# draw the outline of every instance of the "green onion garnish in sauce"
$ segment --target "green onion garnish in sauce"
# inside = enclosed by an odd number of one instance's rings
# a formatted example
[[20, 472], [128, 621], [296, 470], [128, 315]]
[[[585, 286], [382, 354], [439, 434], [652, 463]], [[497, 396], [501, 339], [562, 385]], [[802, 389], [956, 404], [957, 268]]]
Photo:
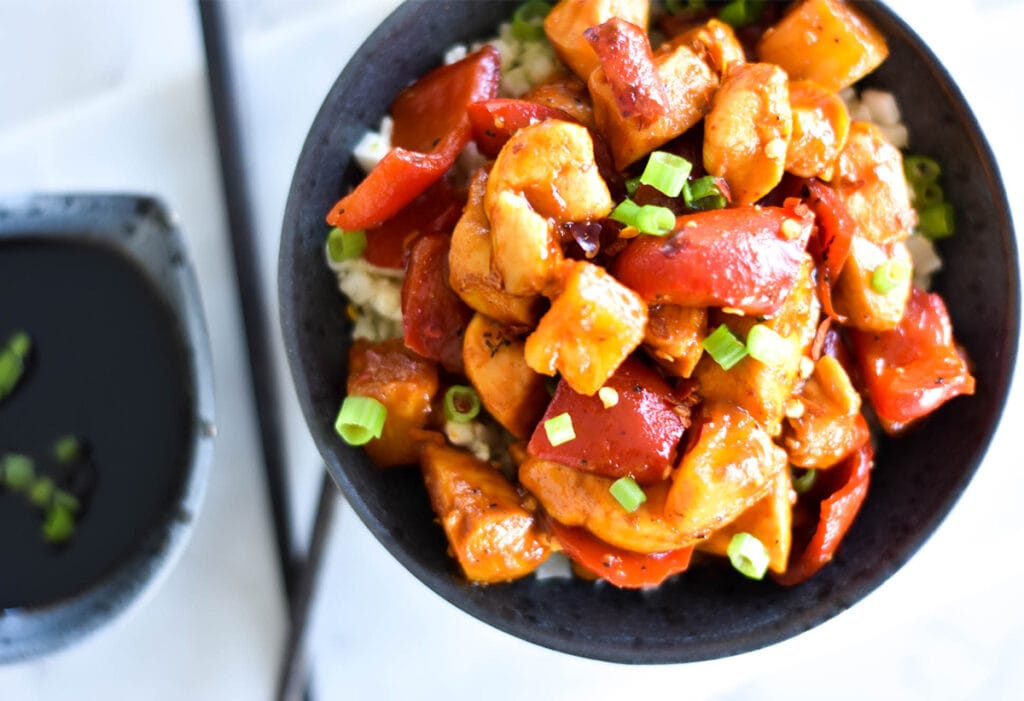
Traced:
[[889, 259], [873, 270], [871, 278], [871, 287], [876, 293], [886, 294], [895, 289], [909, 280], [912, 272], [911, 266], [906, 261], [895, 259]]
[[387, 415], [387, 408], [379, 401], [372, 397], [350, 395], [345, 398], [343, 402], [335, 422], [335, 429], [338, 435], [350, 445], [357, 446], [364, 445], [373, 439], [380, 438]]
[[608, 489], [611, 494], [627, 512], [631, 513], [636, 511], [642, 503], [646, 502], [646, 495], [633, 477], [625, 476], [615, 481]]
[[766, 548], [761, 541], [749, 533], [741, 532], [733, 536], [727, 548], [727, 554], [733, 567], [748, 578], [759, 580], [763, 578], [767, 570], [770, 558]]
[[678, 197], [686, 184], [692, 165], [688, 160], [677, 155], [663, 151], [654, 151], [650, 155], [639, 182], [653, 187], [662, 193], [673, 198]]
[[688, 207], [702, 211], [723, 208], [727, 205], [727, 201], [717, 184], [713, 176], [705, 176], [687, 183], [683, 190], [684, 201]]
[[18, 492], [27, 490], [35, 480], [35, 470], [33, 460], [27, 456], [16, 453], [10, 453], [0, 457], [0, 485], [5, 485], [8, 489]]
[[672, 210], [665, 207], [653, 205], [639, 205], [627, 198], [617, 206], [609, 216], [614, 220], [637, 229], [642, 234], [663, 236], [671, 232], [675, 228], [676, 217]]
[[547, 437], [551, 445], [555, 447], [574, 440], [576, 436], [571, 417], [566, 411], [545, 421], [543, 425]]
[[736, 337], [726, 325], [722, 324], [702, 341], [702, 346], [708, 353], [724, 370], [728, 370], [748, 355], [747, 347]]
[[748, 333], [746, 346], [748, 354], [752, 357], [766, 365], [773, 366], [781, 365], [790, 354], [790, 346], [784, 338], [764, 324], [757, 324], [752, 327]]
[[794, 490], [799, 494], [805, 494], [813, 487], [817, 479], [817, 470], [813, 469], [808, 469], [799, 474], [792, 474], [792, 485]]
[[718, 19], [735, 28], [742, 28], [759, 20], [764, 8], [764, 0], [734, 0], [721, 8]]
[[24, 331], [18, 331], [10, 337], [4, 347], [0, 349], [0, 402], [12, 393], [24, 374], [26, 359], [31, 349], [31, 339]]
[[947, 202], [940, 202], [923, 208], [918, 211], [919, 220], [918, 229], [921, 234], [930, 239], [946, 238], [954, 234], [954, 211], [952, 205]]
[[463, 385], [453, 385], [446, 392], [443, 399], [443, 405], [446, 418], [451, 421], [458, 423], [467, 423], [476, 418], [481, 409], [481, 400], [476, 390], [471, 387]]

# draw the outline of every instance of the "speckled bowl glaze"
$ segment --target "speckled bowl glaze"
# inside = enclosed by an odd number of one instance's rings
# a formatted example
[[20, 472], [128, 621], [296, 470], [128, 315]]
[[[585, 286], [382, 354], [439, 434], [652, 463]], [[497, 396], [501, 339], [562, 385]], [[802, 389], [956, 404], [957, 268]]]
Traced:
[[[139, 531], [130, 552], [85, 588], [57, 600], [30, 607], [0, 609], [0, 664], [52, 652], [70, 645], [109, 622], [154, 589], [183, 551], [202, 500], [215, 435], [212, 369], [208, 338], [196, 281], [180, 232], [161, 202], [149, 196], [93, 194], [44, 194], [0, 197], [0, 242], [49, 242], [64, 241], [110, 250], [137, 270], [171, 312], [168, 318], [175, 327], [167, 335], [178, 340], [184, 356], [180, 381], [187, 388], [186, 445], [171, 491], [162, 499], [168, 506], [155, 516], [152, 527]], [[1, 576], [17, 576], [17, 562], [0, 563]], [[79, 549], [74, 556], [89, 558], [88, 543], [72, 542], [68, 547]]]
[[946, 298], [958, 337], [976, 364], [977, 393], [951, 402], [917, 430], [898, 441], [880, 439], [869, 497], [833, 562], [810, 581], [793, 588], [746, 580], [723, 565], [698, 567], [652, 591], [625, 591], [576, 579], [526, 579], [509, 584], [483, 587], [467, 584], [446, 552], [445, 536], [433, 516], [419, 470], [376, 470], [362, 451], [343, 444], [331, 427], [345, 389], [350, 327], [332, 275], [324, 263], [325, 212], [362, 177], [350, 154], [361, 134], [376, 126], [400, 88], [439, 63], [446, 46], [490, 36], [517, 4], [512, 2], [406, 2], [375, 31], [338, 78], [312, 125], [294, 175], [284, 221], [279, 269], [280, 311], [294, 382], [311, 432], [332, 476], [355, 510], [382, 544], [425, 585], [469, 614], [515, 636], [569, 654], [624, 663], [676, 663], [717, 658], [753, 650], [792, 637], [844, 611], [872, 591], [908, 561], [949, 512], [980, 465], [1003, 408], [1010, 382], [1019, 329], [1019, 286], [1015, 240], [1006, 197], [992, 153], [967, 103], [938, 60], [907, 25], [881, 4], [857, 3], [887, 38], [892, 55], [864, 84], [894, 92], [903, 107], [914, 151], [933, 155], [944, 164], [961, 234], [942, 242], [939, 250], [947, 263], [935, 286]]

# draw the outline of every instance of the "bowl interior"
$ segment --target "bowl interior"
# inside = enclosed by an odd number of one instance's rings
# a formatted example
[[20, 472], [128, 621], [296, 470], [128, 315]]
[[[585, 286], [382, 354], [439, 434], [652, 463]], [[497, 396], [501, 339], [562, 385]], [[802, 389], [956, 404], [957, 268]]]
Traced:
[[[202, 491], [212, 438], [211, 365], [195, 282], [179, 234], [159, 202], [147, 197], [86, 195], [41, 195], [0, 200], [0, 265], [4, 298], [17, 301], [3, 318], [4, 330], [25, 329], [33, 339], [33, 352], [22, 384], [1, 408], [0, 449], [29, 453], [44, 472], [78, 492], [82, 505], [74, 535], [64, 547], [47, 546], [39, 532], [40, 515], [20, 494], [2, 492], [4, 529], [9, 534], [0, 550], [4, 571], [15, 574], [0, 583], [0, 661], [46, 652], [75, 640], [121, 611], [169, 565], [184, 543]], [[69, 432], [84, 439], [84, 459], [67, 466], [49, 464], [45, 454], [55, 437]]]
[[955, 400], [912, 433], [898, 441], [880, 440], [868, 499], [833, 562], [809, 582], [789, 590], [766, 582], [750, 582], [721, 566], [698, 567], [651, 592], [626, 591], [576, 580], [529, 578], [506, 585], [482, 587], [465, 584], [450, 558], [417, 469], [377, 471], [361, 451], [347, 446], [334, 435], [332, 424], [344, 391], [350, 326], [330, 272], [323, 261], [326, 211], [362, 176], [351, 158], [352, 147], [367, 129], [374, 128], [401, 87], [439, 63], [446, 47], [492, 36], [498, 24], [509, 16], [517, 2], [407, 2], [368, 39], [335, 83], [311, 128], [294, 176], [285, 216], [280, 259], [281, 318], [295, 384], [308, 425], [332, 475], [356, 511], [383, 545], [424, 583], [452, 603], [484, 621], [521, 638], [576, 655], [627, 663], [670, 663], [710, 659], [747, 651], [791, 637], [843, 611], [880, 584], [910, 558], [952, 507], [982, 459], [1005, 402], [1020, 324], [1016, 249], [1006, 199], [992, 155], [971, 112], [942, 66], [907, 26], [881, 4], [858, 4], [888, 38], [891, 56], [866, 83], [896, 93], [911, 135], [911, 151], [935, 156], [944, 166], [961, 233], [939, 247], [947, 266], [935, 283], [947, 302], [957, 336], [976, 364], [977, 394]]

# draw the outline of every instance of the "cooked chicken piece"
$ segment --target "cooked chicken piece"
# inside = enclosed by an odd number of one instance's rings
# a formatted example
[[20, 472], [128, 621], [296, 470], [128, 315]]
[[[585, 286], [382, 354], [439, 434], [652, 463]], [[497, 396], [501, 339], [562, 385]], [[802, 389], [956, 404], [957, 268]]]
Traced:
[[466, 374], [479, 395], [483, 405], [492, 416], [520, 440], [529, 438], [550, 400], [546, 387], [546, 378], [533, 371], [526, 363], [524, 351], [525, 343], [503, 325], [478, 313], [473, 318], [466, 330], [463, 346], [463, 355]]
[[483, 205], [488, 173], [486, 169], [481, 168], [474, 175], [470, 184], [468, 201], [462, 215], [453, 232], [449, 254], [449, 284], [468, 306], [500, 322], [522, 326], [533, 326], [540, 314], [544, 299], [538, 295], [523, 296], [511, 294], [503, 289], [501, 275], [491, 267], [493, 247], [491, 229]]
[[647, 318], [647, 305], [637, 294], [620, 283], [603, 268], [587, 262], [574, 261], [565, 263], [563, 288], [526, 342], [525, 353], [527, 364], [537, 372], [552, 376], [559, 372], [572, 389], [581, 394], [594, 395], [630, 353], [637, 348], [643, 339]]
[[869, 241], [881, 245], [902, 241], [909, 236], [917, 221], [916, 213], [911, 204], [900, 151], [890, 143], [879, 128], [872, 123], [853, 121], [850, 126], [847, 142], [837, 159], [832, 185], [843, 201], [850, 215], [858, 225], [858, 233]]
[[792, 464], [807, 468], [826, 468], [834, 465], [863, 444], [869, 438], [869, 428], [860, 413], [861, 399], [842, 366], [835, 358], [825, 355], [819, 359], [811, 376], [804, 385], [798, 398], [800, 408], [793, 416], [787, 417], [783, 443]]
[[847, 325], [866, 331], [883, 331], [895, 328], [902, 319], [911, 290], [913, 274], [908, 274], [903, 280], [897, 280], [893, 288], [885, 292], [880, 292], [875, 289], [872, 282], [875, 270], [888, 261], [905, 266], [908, 271], [912, 270], [912, 260], [905, 243], [899, 242], [883, 246], [874, 243], [859, 235], [855, 235], [852, 240], [850, 252], [839, 278], [833, 290], [833, 304], [836, 311], [847, 318]]
[[708, 173], [725, 178], [729, 186], [735, 204], [752, 204], [768, 193], [781, 181], [792, 131], [792, 119], [787, 76], [779, 67], [766, 63], [749, 63], [733, 66], [726, 75], [714, 97], [711, 109], [705, 121], [703, 160]]
[[845, 145], [849, 131], [850, 120], [845, 104], [838, 94], [810, 81], [790, 81], [789, 92], [793, 118], [793, 131], [786, 157], [785, 171], [805, 178], [818, 177], [826, 180], [831, 179], [835, 160]]
[[650, 306], [649, 315], [644, 342], [647, 349], [657, 362], [672, 376], [689, 378], [703, 353], [702, 342], [707, 334], [707, 307], [685, 307], [677, 305], [666, 304]]
[[731, 67], [746, 62], [746, 55], [731, 26], [713, 17], [705, 23], [694, 27], [681, 34], [674, 37], [665, 45], [661, 49], [683, 45], [688, 47], [704, 60], [721, 79]]
[[451, 549], [469, 581], [487, 583], [509, 581], [529, 574], [546, 559], [550, 551], [547, 539], [538, 526], [534, 513], [523, 505], [523, 499], [509, 480], [497, 469], [462, 450], [441, 444], [429, 442], [424, 444], [421, 461], [425, 483], [434, 509], [448, 538]]

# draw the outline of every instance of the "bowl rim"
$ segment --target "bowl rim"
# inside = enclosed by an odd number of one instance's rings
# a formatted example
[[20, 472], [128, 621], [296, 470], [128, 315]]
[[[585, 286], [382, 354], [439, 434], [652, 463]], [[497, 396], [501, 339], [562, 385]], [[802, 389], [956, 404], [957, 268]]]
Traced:
[[188, 459], [181, 469], [181, 480], [175, 500], [161, 521], [135, 545], [133, 552], [98, 580], [81, 591], [41, 605], [0, 610], [0, 663], [21, 661], [60, 650], [83, 639], [153, 594], [177, 561], [186, 546], [205, 494], [216, 435], [212, 359], [199, 288], [183, 236], [166, 205], [156, 197], [144, 194], [72, 192], [66, 193], [34, 193], [0, 196], [0, 244], [6, 241], [67, 241], [111, 249], [134, 265], [168, 306], [185, 354], [185, 372], [190, 388]]
[[678, 648], [637, 650], [572, 639], [527, 623], [502, 617], [467, 593], [467, 587], [453, 582], [406, 554], [360, 495], [338, 453], [337, 441], [324, 420], [314, 410], [310, 368], [306, 366], [298, 343], [301, 314], [295, 292], [296, 272], [288, 266], [298, 260], [303, 202], [299, 200], [301, 175], [310, 168], [328, 133], [322, 124], [329, 116], [331, 106], [376, 50], [377, 45], [392, 38], [396, 28], [423, 3], [406, 1], [382, 22], [350, 59], [324, 99], [300, 152], [286, 207], [280, 248], [278, 279], [280, 320], [293, 383], [307, 426], [329, 472], [365, 526], [395, 559], [430, 589], [457, 608], [494, 627], [519, 638], [564, 653], [610, 662], [636, 664], [694, 662], [744, 653], [787, 640], [840, 614], [887, 581], [932, 535], [953, 508], [984, 459], [1001, 419], [1011, 387], [1020, 333], [1020, 286], [1018, 256], [1010, 205], [994, 154], [971, 108], [941, 61], [904, 20], [882, 2], [865, 3], [858, 7], [874, 21], [883, 20], [896, 35], [886, 35], [909, 46], [926, 65], [933, 79], [945, 90], [945, 98], [970, 134], [998, 213], [997, 230], [1003, 233], [1004, 255], [1007, 264], [1009, 300], [1005, 313], [1009, 336], [997, 369], [1001, 382], [995, 404], [995, 419], [988, 425], [972, 457], [942, 501], [942, 506], [894, 550], [894, 557], [871, 573], [853, 579], [841, 598], [821, 601], [775, 627], [764, 626], [739, 641], [700, 641], [701, 652], [681, 652]]

